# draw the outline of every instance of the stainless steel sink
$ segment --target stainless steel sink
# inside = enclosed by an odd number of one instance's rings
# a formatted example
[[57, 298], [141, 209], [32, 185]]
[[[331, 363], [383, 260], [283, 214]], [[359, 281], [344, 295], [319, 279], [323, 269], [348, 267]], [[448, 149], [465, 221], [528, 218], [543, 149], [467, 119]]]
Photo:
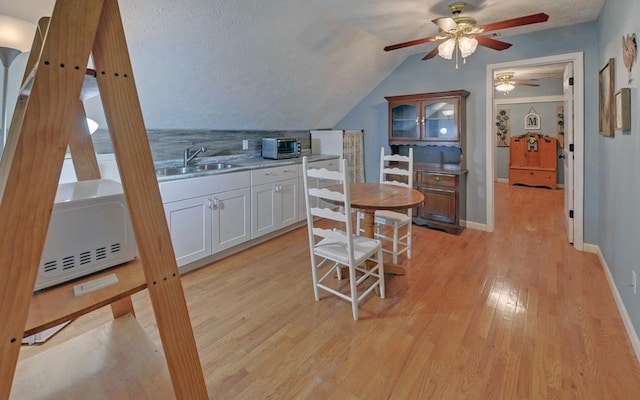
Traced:
[[156, 174], [159, 176], [168, 176], [186, 174], [204, 171], [200, 166], [189, 166], [187, 167], [171, 167], [161, 168], [156, 170]]
[[206, 171], [209, 170], [222, 170], [232, 168], [233, 166], [232, 164], [220, 163], [211, 163], [209, 164], [203, 164], [196, 166], [199, 168]]
[[223, 163], [209, 163], [211, 164], [206, 164], [183, 167], [169, 167], [161, 168], [156, 170], [156, 174], [159, 176], [171, 176], [187, 174], [201, 172], [219, 170], [231, 169], [235, 165]]

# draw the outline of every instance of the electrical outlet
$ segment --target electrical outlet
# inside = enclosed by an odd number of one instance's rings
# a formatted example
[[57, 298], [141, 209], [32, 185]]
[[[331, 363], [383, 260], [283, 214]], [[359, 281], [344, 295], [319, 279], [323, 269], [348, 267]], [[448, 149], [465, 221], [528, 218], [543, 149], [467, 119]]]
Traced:
[[248, 140], [242, 140], [242, 149], [244, 150], [248, 150]]
[[637, 285], [636, 274], [635, 270], [632, 270], [632, 282], [631, 286], [633, 287], [634, 295], [637, 294]]

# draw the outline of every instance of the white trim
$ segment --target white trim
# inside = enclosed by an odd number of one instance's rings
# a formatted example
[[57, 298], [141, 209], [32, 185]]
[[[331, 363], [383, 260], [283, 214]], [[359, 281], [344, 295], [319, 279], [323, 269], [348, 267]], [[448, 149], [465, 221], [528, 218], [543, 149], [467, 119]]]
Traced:
[[563, 102], [563, 95], [554, 95], [552, 96], [537, 96], [529, 97], [499, 98], [495, 98], [493, 102], [497, 105], [510, 104], [536, 103], [557, 102]]
[[466, 228], [478, 230], [482, 231], [486, 231], [486, 224], [483, 224], [471, 221], [461, 220], [461, 225], [466, 227]]
[[487, 65], [486, 74], [486, 122], [485, 130], [488, 136], [485, 141], [486, 145], [486, 168], [485, 172], [486, 192], [486, 226], [488, 232], [493, 232], [495, 228], [495, 204], [494, 197], [495, 149], [496, 145], [494, 131], [493, 114], [495, 106], [493, 79], [493, 70], [513, 67], [552, 64], [565, 62], [573, 64], [574, 74], [574, 158], [574, 170], [579, 172], [575, 174], [574, 183], [574, 247], [578, 250], [583, 250], [584, 234], [583, 230], [584, 216], [584, 116], [584, 69], [583, 52], [573, 53], [493, 64]]
[[583, 251], [588, 253], [597, 254], [600, 252], [599, 246], [597, 245], [585, 243], [583, 247]]
[[496, 178], [495, 181], [501, 183], [509, 183], [509, 179], [507, 178]]
[[599, 246], [590, 244], [585, 244], [585, 249], [593, 250], [597, 254], [608, 282], [619, 312], [637, 359], [640, 361], [640, 340], [622, 299], [607, 263], [603, 255]]

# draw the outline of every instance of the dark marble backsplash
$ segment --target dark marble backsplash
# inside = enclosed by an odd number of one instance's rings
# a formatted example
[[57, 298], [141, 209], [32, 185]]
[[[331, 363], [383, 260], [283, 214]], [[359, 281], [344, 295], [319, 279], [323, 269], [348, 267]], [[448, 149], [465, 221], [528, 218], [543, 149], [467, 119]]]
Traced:
[[[257, 131], [235, 130], [224, 131], [220, 130], [148, 130], [147, 133], [154, 162], [177, 159], [181, 159], [185, 148], [195, 149], [204, 146], [209, 150], [202, 155], [206, 157], [249, 155], [261, 154], [261, 141], [263, 137], [291, 137], [300, 139], [302, 154], [311, 153], [310, 131]], [[112, 143], [107, 129], [99, 129], [92, 136], [96, 153], [101, 154], [113, 153]], [[242, 140], [248, 140], [248, 150], [242, 150]]]

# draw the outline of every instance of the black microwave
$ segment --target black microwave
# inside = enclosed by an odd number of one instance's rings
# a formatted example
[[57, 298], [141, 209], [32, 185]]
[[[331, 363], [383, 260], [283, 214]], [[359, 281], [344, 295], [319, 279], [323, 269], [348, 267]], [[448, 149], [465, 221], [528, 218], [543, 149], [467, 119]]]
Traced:
[[268, 159], [277, 159], [294, 158], [299, 157], [301, 153], [300, 140], [293, 138], [262, 138], [262, 157]]

